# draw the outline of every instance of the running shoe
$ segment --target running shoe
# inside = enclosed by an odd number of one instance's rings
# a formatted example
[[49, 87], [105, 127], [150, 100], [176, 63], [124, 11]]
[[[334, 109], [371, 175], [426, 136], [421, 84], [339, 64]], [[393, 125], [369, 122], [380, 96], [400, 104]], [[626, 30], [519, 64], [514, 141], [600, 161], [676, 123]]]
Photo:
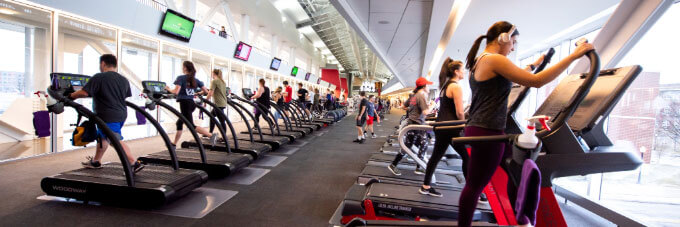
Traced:
[[134, 172], [136, 173], [142, 170], [145, 166], [140, 160], [139, 160], [135, 162], [132, 166]]
[[213, 133], [210, 137], [210, 140], [209, 140], [212, 146], [215, 146], [217, 142], [217, 133]]
[[435, 190], [434, 187], [430, 187], [429, 189], [425, 189], [425, 188], [421, 186], [420, 190], [419, 188], [419, 193], [425, 195], [429, 195], [435, 197], [443, 197], [443, 195]]
[[483, 192], [480, 196], [479, 201], [479, 203], [484, 204], [488, 204], [488, 199], [484, 193]]
[[374, 139], [378, 137], [374, 134], [372, 134], [371, 138], [375, 138]]
[[394, 175], [399, 176], [401, 175], [401, 173], [399, 169], [395, 166], [391, 164], [388, 167], [388, 168]]
[[87, 158], [86, 156], [87, 161], [81, 163], [84, 168], [97, 169], [98, 169], [102, 168], [101, 163], [98, 161], [94, 161], [92, 156], [88, 156]]
[[414, 170], [414, 173], [417, 175], [425, 175], [425, 170], [419, 166]]

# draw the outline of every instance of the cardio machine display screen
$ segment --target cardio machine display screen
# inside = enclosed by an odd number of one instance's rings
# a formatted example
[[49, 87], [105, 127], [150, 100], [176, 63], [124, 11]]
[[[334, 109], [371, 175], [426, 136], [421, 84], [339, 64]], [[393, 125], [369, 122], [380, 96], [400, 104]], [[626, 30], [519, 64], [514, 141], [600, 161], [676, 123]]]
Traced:
[[146, 91], [149, 91], [155, 93], [163, 93], [164, 89], [166, 85], [164, 82], [156, 81], [144, 81], [143, 83], [143, 87], [146, 93]]
[[[607, 116], [606, 107], [616, 105], [611, 102], [617, 102], [623, 92], [637, 76], [640, 70], [640, 66], [630, 66], [621, 68], [609, 73], [601, 73], [591, 88], [587, 95], [579, 105], [574, 113], [568, 122], [572, 130], [577, 131], [588, 130], [600, 121], [603, 115]], [[554, 119], [557, 114], [563, 110], [584, 80], [579, 74], [573, 74], [563, 79], [561, 83], [555, 89], [536, 112], [536, 115], [546, 115], [550, 116]]]

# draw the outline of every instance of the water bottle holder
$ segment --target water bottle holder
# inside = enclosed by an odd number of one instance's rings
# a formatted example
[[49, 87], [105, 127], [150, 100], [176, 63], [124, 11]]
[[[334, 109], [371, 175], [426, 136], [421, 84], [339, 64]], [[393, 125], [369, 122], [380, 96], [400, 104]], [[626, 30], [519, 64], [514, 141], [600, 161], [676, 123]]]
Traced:
[[514, 162], [521, 165], [523, 164], [525, 160], [530, 159], [534, 161], [536, 161], [537, 158], [541, 150], [542, 146], [542, 142], [540, 140], [536, 147], [532, 149], [528, 149], [522, 148], [517, 145], [517, 137], [514, 138], [514, 142], [512, 145], [512, 158]]

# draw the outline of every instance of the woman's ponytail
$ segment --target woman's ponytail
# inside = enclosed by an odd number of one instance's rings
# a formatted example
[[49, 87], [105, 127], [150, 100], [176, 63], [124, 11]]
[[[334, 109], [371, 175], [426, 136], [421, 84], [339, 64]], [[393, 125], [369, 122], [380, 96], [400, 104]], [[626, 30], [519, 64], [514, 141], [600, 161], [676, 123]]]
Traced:
[[487, 38], [487, 36], [486, 35], [482, 35], [476, 39], [473, 45], [468, 53], [466, 60], [466, 69], [471, 70], [474, 66], [476, 62], [476, 56], [480, 46], [482, 40]]

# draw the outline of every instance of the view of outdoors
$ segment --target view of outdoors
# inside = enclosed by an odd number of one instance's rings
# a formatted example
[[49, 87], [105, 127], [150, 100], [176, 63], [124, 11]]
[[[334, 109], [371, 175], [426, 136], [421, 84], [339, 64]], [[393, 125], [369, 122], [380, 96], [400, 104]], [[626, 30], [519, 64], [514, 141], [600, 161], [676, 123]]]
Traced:
[[[554, 181], [560, 186], [599, 202], [607, 207], [648, 225], [659, 226], [677, 226], [680, 222], [680, 183], [680, 76], [680, 70], [675, 64], [677, 60], [673, 58], [653, 57], [658, 55], [669, 56], [680, 50], [678, 46], [673, 44], [675, 31], [680, 25], [680, 4], [674, 4], [653, 26], [622, 59], [616, 66], [641, 65], [643, 70], [624, 95], [611, 113], [605, 126], [608, 136], [617, 147], [634, 147], [644, 160], [643, 166], [633, 171], [560, 178]], [[527, 116], [532, 114], [559, 81], [555, 81], [539, 89], [534, 89], [518, 112], [518, 116]], [[557, 56], [563, 57], [570, 53], [573, 42], [583, 37], [593, 40], [599, 29], [579, 37], [564, 41], [561, 45], [555, 46]], [[521, 66], [531, 63], [540, 53], [520, 61]]]

